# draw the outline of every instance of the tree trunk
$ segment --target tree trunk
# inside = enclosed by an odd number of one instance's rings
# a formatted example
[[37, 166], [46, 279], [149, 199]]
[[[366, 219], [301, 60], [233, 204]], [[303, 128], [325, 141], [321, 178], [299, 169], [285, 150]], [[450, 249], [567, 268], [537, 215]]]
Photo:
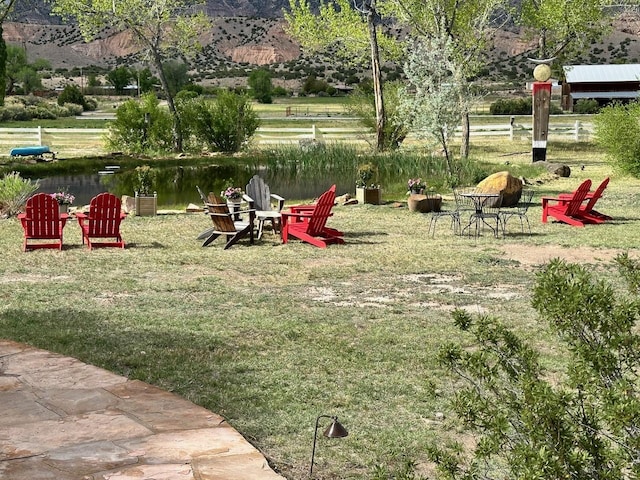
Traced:
[[376, 114], [376, 151], [385, 151], [385, 124], [386, 120], [384, 106], [384, 101], [382, 89], [382, 77], [380, 65], [380, 58], [377, 38], [377, 34], [374, 20], [375, 8], [372, 1], [367, 12], [367, 23], [369, 32], [371, 51], [371, 61], [373, 80], [374, 99]]
[[[2, 36], [3, 32], [3, 27], [0, 22], [0, 85], [5, 86], [6, 84], [6, 62], [7, 58], [6, 43]], [[0, 106], [4, 106], [5, 92], [5, 88], [0, 88]]]
[[469, 112], [465, 111], [462, 116], [462, 126], [461, 139], [460, 156], [465, 159], [469, 157], [470, 143], [470, 119]]
[[169, 111], [173, 120], [172, 131], [174, 152], [179, 153], [183, 151], [183, 141], [179, 115], [175, 106], [174, 100], [172, 95], [163, 69], [162, 60], [157, 52], [154, 50], [153, 55], [154, 62], [162, 88], [165, 94]]

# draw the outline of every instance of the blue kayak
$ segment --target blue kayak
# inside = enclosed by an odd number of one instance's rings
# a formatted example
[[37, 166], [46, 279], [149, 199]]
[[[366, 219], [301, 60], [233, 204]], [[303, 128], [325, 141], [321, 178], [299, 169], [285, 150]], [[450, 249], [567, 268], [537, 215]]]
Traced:
[[11, 149], [10, 156], [39, 156], [45, 154], [53, 154], [48, 146], [29, 146], [27, 147], [19, 147]]

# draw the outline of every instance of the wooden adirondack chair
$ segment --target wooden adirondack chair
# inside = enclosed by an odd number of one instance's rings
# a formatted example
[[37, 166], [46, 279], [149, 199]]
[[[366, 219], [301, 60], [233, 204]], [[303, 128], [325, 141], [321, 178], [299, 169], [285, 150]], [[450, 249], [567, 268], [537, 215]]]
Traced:
[[[548, 216], [553, 217], [559, 221], [575, 226], [584, 227], [584, 220], [580, 215], [580, 210], [585, 199], [591, 187], [591, 180], [585, 180], [573, 193], [570, 198], [555, 197], [542, 197], [542, 222], [547, 223]], [[551, 204], [548, 202], [556, 202]]]
[[[90, 251], [94, 247], [116, 247], [125, 248], [125, 243], [120, 233], [120, 226], [121, 222], [126, 216], [122, 211], [120, 199], [114, 195], [109, 193], [100, 193], [91, 200], [89, 208], [89, 214], [76, 213], [76, 217], [81, 228], [83, 245], [86, 242]], [[110, 241], [95, 242], [91, 239], [113, 239]]]
[[270, 221], [274, 232], [278, 232], [280, 227], [281, 219], [281, 212], [284, 206], [285, 199], [278, 195], [271, 193], [269, 187], [260, 176], [254, 175], [246, 186], [245, 190], [247, 195], [253, 199], [256, 211], [256, 219], [258, 223], [257, 231], [257, 238], [261, 239], [265, 222]]
[[[220, 236], [226, 236], [226, 243], [224, 249], [228, 249], [239, 241], [240, 239], [249, 235], [251, 245], [254, 241], [255, 210], [253, 207], [253, 203], [250, 199], [246, 199], [249, 203], [249, 208], [235, 211], [230, 211], [227, 203], [212, 193], [210, 192], [206, 206], [213, 223], [213, 228], [208, 231], [209, 235], [202, 245], [204, 247], [208, 245]], [[236, 220], [240, 215], [244, 215], [248, 217], [248, 221]]]
[[[46, 248], [56, 248], [62, 251], [63, 237], [63, 230], [69, 215], [65, 213], [59, 213], [59, 207], [58, 203], [51, 195], [44, 193], [38, 193], [29, 198], [26, 203], [25, 213], [18, 214], [18, 218], [21, 222], [24, 232], [23, 252], [29, 249]], [[55, 240], [55, 242], [47, 242], [29, 243], [32, 241], [39, 241], [42, 240]]]
[[303, 205], [290, 207], [289, 209], [281, 212], [282, 218], [282, 237], [283, 243], [287, 243], [290, 237], [294, 237], [321, 248], [325, 248], [329, 244], [344, 244], [343, 233], [333, 228], [326, 227], [326, 223], [329, 217], [333, 215], [331, 212], [335, 202], [335, 192], [336, 186], [334, 185], [321, 195], [315, 204], [311, 205]]
[[[601, 198], [605, 189], [606, 189], [611, 178], [607, 177], [600, 184], [597, 189], [587, 194], [585, 198], [586, 204], [579, 209], [578, 215], [587, 223], [603, 223], [607, 220], [611, 220], [613, 218], [595, 210], [594, 207], [599, 199]], [[563, 194], [558, 197], [564, 199], [570, 198], [571, 194]]]

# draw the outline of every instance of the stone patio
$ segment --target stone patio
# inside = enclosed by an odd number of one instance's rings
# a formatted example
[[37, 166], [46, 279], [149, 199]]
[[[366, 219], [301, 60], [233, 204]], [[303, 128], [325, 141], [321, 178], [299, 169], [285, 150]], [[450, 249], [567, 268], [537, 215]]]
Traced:
[[283, 480], [268, 465], [263, 455], [218, 415], [179, 397], [142, 382], [128, 379], [70, 358], [9, 341], [0, 340], [0, 423], [0, 478], [7, 480], [141, 480]]

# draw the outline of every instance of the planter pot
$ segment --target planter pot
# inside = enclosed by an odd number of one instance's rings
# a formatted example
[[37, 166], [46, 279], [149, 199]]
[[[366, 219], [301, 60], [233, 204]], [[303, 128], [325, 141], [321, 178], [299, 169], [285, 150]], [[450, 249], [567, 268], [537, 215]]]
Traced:
[[434, 211], [438, 213], [441, 209], [442, 201], [442, 197], [439, 195], [430, 195], [430, 196], [419, 194], [411, 194], [408, 199], [408, 206], [410, 211], [414, 212], [425, 213]]
[[135, 200], [135, 211], [137, 216], [155, 216], [157, 213], [157, 193], [152, 196], [140, 196], [136, 193]]
[[372, 188], [356, 187], [356, 198], [358, 203], [379, 205], [382, 203], [381, 190], [380, 188]]
[[69, 205], [67, 204], [59, 204], [59, 214], [68, 213], [69, 207]]

